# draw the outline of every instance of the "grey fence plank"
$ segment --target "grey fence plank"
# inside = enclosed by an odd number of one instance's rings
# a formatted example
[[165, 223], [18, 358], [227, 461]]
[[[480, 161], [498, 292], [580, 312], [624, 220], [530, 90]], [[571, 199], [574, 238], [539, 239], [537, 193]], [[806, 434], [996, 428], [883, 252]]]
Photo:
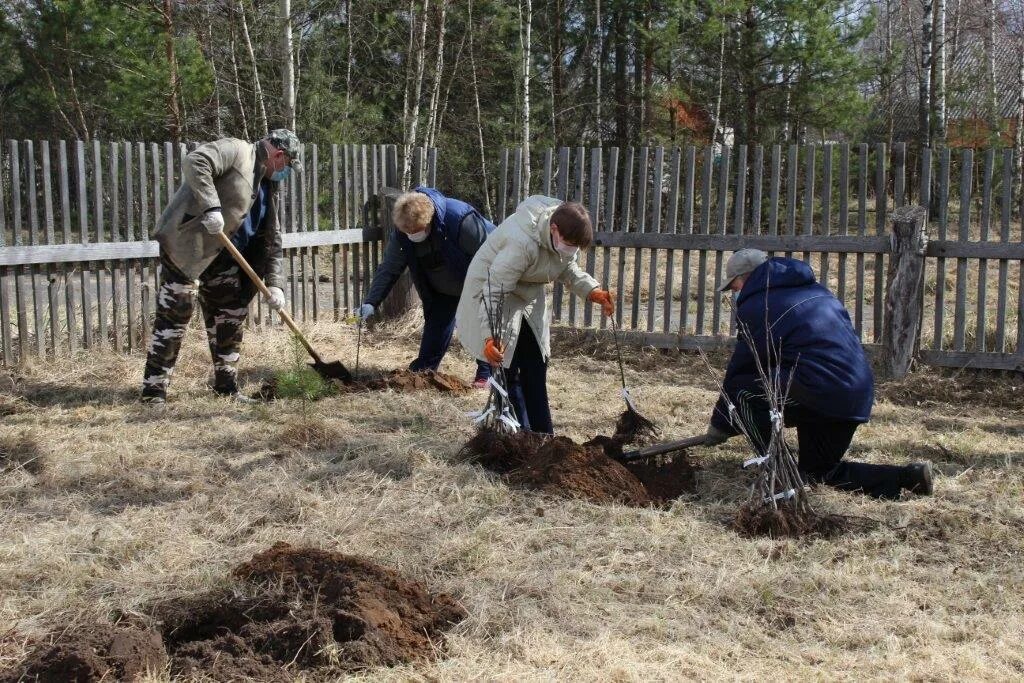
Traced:
[[[679, 147], [673, 147], [669, 171], [669, 199], [667, 209], [665, 231], [670, 234], [677, 234], [677, 229], [681, 159], [681, 151]], [[675, 264], [675, 250], [667, 250], [663, 308], [662, 314], [663, 318], [662, 331], [668, 333], [672, 327], [672, 312], [673, 304]]]
[[[585, 147], [577, 147], [575, 161], [575, 181], [573, 187], [573, 192], [572, 201], [584, 204], [585, 202], [584, 194], [585, 174]], [[568, 297], [569, 318], [568, 322], [571, 327], [577, 327], [577, 303], [578, 297], [574, 296], [570, 290]], [[593, 251], [588, 248], [588, 253]], [[584, 305], [589, 307], [589, 302]]]
[[[878, 143], [876, 147], [876, 231], [879, 235], [886, 234], [888, 229], [887, 222], [886, 167], [886, 143]], [[875, 343], [881, 341], [884, 297], [884, 258], [879, 254], [875, 259], [875, 268], [873, 324], [872, 338]]]
[[[133, 145], [125, 141], [122, 146], [124, 153], [124, 190], [125, 194], [124, 209], [124, 236], [127, 241], [134, 241], [134, 201], [133, 178]], [[135, 285], [135, 275], [134, 264], [124, 262], [120, 265], [124, 269], [125, 283], [125, 305], [127, 328], [126, 340], [129, 350], [134, 350], [139, 345], [136, 336], [136, 298], [134, 293]]]
[[[690, 145], [686, 147], [682, 226], [682, 234], [693, 234], [693, 225], [695, 190], [696, 154], [696, 146]], [[680, 295], [679, 329], [682, 334], [689, 329], [689, 307], [691, 272], [691, 252], [683, 249], [682, 266], [682, 285]]]
[[[34, 144], [32, 140], [27, 140], [25, 157], [28, 199], [29, 222], [31, 243], [37, 246], [40, 242], [39, 208], [37, 196], [37, 168]], [[41, 291], [43, 280], [40, 276], [40, 267], [29, 267], [35, 338], [35, 354], [42, 357], [46, 350], [46, 324], [44, 315], [46, 304]]]
[[[849, 233], [849, 178], [850, 147], [848, 143], [843, 143], [840, 148], [839, 192], [838, 196], [839, 208], [839, 234], [846, 237]], [[846, 306], [847, 280], [847, 254], [839, 254], [838, 261], [837, 297]]]
[[499, 167], [500, 169], [500, 181], [498, 187], [498, 201], [497, 222], [504, 221], [508, 215], [507, 206], [508, 172], [509, 149], [505, 147], [502, 151]]
[[[120, 241], [121, 237], [120, 222], [120, 204], [119, 181], [120, 174], [119, 153], [119, 144], [112, 142], [109, 147], [110, 157], [110, 189], [111, 215], [110, 219], [111, 231], [111, 241]], [[114, 350], [120, 353], [123, 349], [122, 320], [122, 310], [123, 304], [121, 286], [121, 270], [119, 262], [112, 262], [108, 264], [110, 274], [112, 307], [112, 326]]]
[[[966, 315], [967, 263], [966, 258], [958, 258], [957, 263], [956, 298], [954, 316], [954, 333], [953, 346], [955, 351], [965, 351]], [[973, 168], [973, 150], [968, 148], [962, 151], [960, 194], [960, 220], [958, 238], [964, 242], [969, 241], [970, 221], [970, 214]]]
[[761, 225], [763, 178], [764, 150], [762, 145], [758, 144], [753, 147], [753, 153], [751, 193], [751, 198], [750, 227], [749, 231], [753, 234], [759, 234], [761, 231]]
[[[988, 263], [986, 259], [981, 259], [978, 264], [978, 270], [976, 312], [975, 351], [985, 352], [987, 348], [987, 277]], [[980, 220], [980, 242], [988, 242], [990, 232], [994, 170], [995, 150], [990, 148], [985, 151], [983, 166], [982, 201]]]
[[[996, 311], [995, 351], [1002, 353], [1006, 351], [1006, 326], [1008, 290], [1008, 259], [1000, 259], [998, 263], [998, 295]], [[1013, 158], [1014, 154], [1012, 149], [1004, 149], [1003, 154], [1003, 162], [1002, 167], [1003, 175], [1000, 226], [1000, 241], [1004, 243], [1008, 242], [1010, 237], [1010, 229], [1013, 183]]]
[[[95, 237], [97, 242], [106, 242], [105, 203], [103, 197], [103, 176], [102, 150], [100, 141], [93, 140], [93, 176]], [[107, 300], [104, 289], [106, 268], [103, 263], [97, 266], [95, 279], [98, 327], [98, 343], [101, 348], [107, 346], [109, 341], [109, 333], [107, 315]]]
[[[628, 231], [630, 224], [630, 215], [633, 184], [632, 179], [633, 174], [634, 148], [630, 147], [625, 152], [625, 159], [619, 196], [621, 209], [619, 225], [622, 231]], [[615, 322], [617, 327], [622, 328], [623, 319], [626, 251], [620, 248], [617, 255], [617, 300], [615, 314]]]
[[[734, 194], [734, 217], [731, 233], [738, 235], [742, 235], [744, 231], [744, 221], [746, 196], [747, 154], [747, 145], [740, 145], [737, 149], [736, 190]], [[736, 331], [736, 319], [735, 312], [730, 303], [729, 310], [729, 334], [734, 335]], [[716, 286], [716, 301], [721, 301], [722, 297], [718, 295]]]
[[[649, 223], [649, 231], [655, 233], [661, 233], [661, 221], [664, 163], [664, 147], [659, 146], [655, 148], [655, 156], [652, 183], [651, 210], [651, 219]], [[654, 332], [656, 315], [658, 276], [658, 252], [655, 248], [650, 251], [649, 266], [647, 319], [647, 332]], [[666, 292], [666, 298], [670, 294]]]
[[905, 142], [898, 142], [893, 144], [893, 173], [894, 195], [894, 207], [897, 208], [904, 206], [906, 202], [906, 144]]
[[[80, 242], [84, 245], [90, 242], [88, 226], [88, 200], [85, 155], [85, 143], [79, 139], [76, 143], [76, 170]], [[89, 264], [82, 263], [80, 273], [80, 289], [82, 305], [83, 346], [88, 349], [94, 346], [92, 306], [92, 282]]]
[[[648, 200], [649, 174], [650, 170], [649, 163], [650, 149], [645, 146], [640, 148], [640, 152], [636, 190], [637, 190], [636, 203], [636, 232], [641, 233], [646, 232], [646, 222], [648, 210]], [[642, 258], [642, 252], [641, 248], [634, 248], [633, 253], [633, 274], [630, 329], [638, 329], [640, 309]]]
[[542, 181], [543, 193], [546, 196], [551, 196], [552, 176], [553, 151], [551, 148], [547, 148], [544, 153], [543, 172], [543, 177]]
[[[602, 157], [602, 151], [600, 147], [595, 147], [590, 150], [588, 209], [592, 224], [596, 231], [600, 228], [601, 171]], [[596, 276], [596, 263], [597, 247], [592, 247], [587, 250], [586, 263], [586, 271], [593, 276]], [[594, 306], [587, 301], [584, 305], [584, 326], [591, 327], [593, 320]]]
[[[701, 205], [701, 213], [698, 231], [703, 234], [710, 234], [711, 197], [714, 162], [713, 148], [709, 146], [704, 148], [704, 156], [702, 172]], [[695, 335], [704, 335], [706, 311], [707, 250], [701, 250], [698, 257], [696, 326]]]
[[[831, 208], [833, 169], [833, 144], [825, 144], [822, 148], [822, 174], [821, 197], [821, 221], [820, 234], [827, 236], [831, 234]], [[829, 287], [829, 268], [830, 256], [827, 252], [823, 252], [820, 257], [819, 274], [819, 280]]]
[[[723, 144], [720, 165], [717, 205], [717, 230], [719, 235], [725, 235], [728, 210], [731, 148]], [[721, 320], [722, 298], [719, 294], [719, 289], [722, 285], [723, 265], [723, 255], [722, 251], [715, 251], [714, 287], [712, 294], [712, 324], [711, 331], [714, 336], [720, 334], [721, 328]]]
[[[742, 235], [713, 233], [709, 235], [701, 233], [627, 233], [610, 231], [595, 233], [595, 242], [598, 246], [654, 249], [701, 250], [727, 252], [745, 248], [756, 248], [769, 251], [791, 250], [796, 251], [841, 253], [890, 254], [890, 242], [888, 236], [870, 235], [866, 236], [776, 235]], [[962, 253], [976, 258], [979, 254], [1004, 253], [1010, 258], [1024, 257], [1024, 243], [981, 245], [977, 243], [963, 244], [953, 241], [933, 241], [927, 246], [926, 255], [933, 257], [941, 253], [945, 255]]]
[[[619, 147], [613, 147], [609, 149], [608, 168], [605, 180], [604, 227], [608, 230], [613, 230], [615, 225], [616, 199], [616, 194], [618, 175], [618, 167]], [[610, 290], [611, 261], [611, 248], [602, 248], [602, 271], [601, 284], [603, 289]], [[607, 317], [602, 310], [600, 316], [600, 328], [604, 329], [607, 325]], [[617, 297], [616, 308], [620, 307], [622, 293], [620, 289], [615, 293]]]
[[[60, 202], [61, 206], [61, 223], [64, 243], [71, 243], [71, 207], [69, 173], [69, 162], [66, 140], [60, 140], [58, 147], [58, 166]], [[56, 267], [59, 274], [59, 281], [63, 283], [65, 297], [65, 314], [67, 325], [67, 341], [69, 353], [74, 353], [77, 348], [77, 337], [76, 310], [73, 282], [68, 268], [61, 265]]]
[[432, 147], [428, 149], [427, 156], [427, 162], [428, 166], [427, 171], [427, 177], [429, 186], [436, 187], [437, 148]]
[[514, 212], [522, 199], [523, 161], [523, 151], [522, 147], [517, 147], [513, 149], [513, 160], [512, 183], [511, 196], [512, 200], [510, 210]]
[[[147, 182], [146, 149], [144, 143], [138, 143], [136, 147], [136, 153], [138, 157], [139, 228], [138, 235], [140, 239], [147, 239], [150, 233], [149, 226]], [[150, 259], [139, 262], [140, 292], [140, 346], [145, 349], [149, 338], [149, 327], [148, 317], [152, 307], [152, 300], [149, 274], [150, 270]], [[154, 264], [153, 271], [157, 270]]]
[[[938, 186], [938, 214], [937, 218], [939, 239], [946, 240], [947, 236], [949, 210], [949, 182], [951, 154], [949, 147], [943, 147], [940, 154]], [[944, 348], [945, 294], [946, 272], [946, 262], [944, 257], [939, 257], [936, 261], [936, 277], [934, 315], [933, 349], [940, 350]]]
[[768, 230], [768, 234], [778, 234], [779, 202], [779, 195], [781, 180], [781, 146], [775, 143], [772, 148], [769, 196], [769, 207]]
[[[44, 206], [43, 217], [43, 239], [45, 243], [50, 244], [56, 243], [55, 226], [55, 211], [53, 197], [51, 156], [49, 140], [41, 142], [41, 176], [43, 188], [43, 202]], [[59, 287], [56, 267], [52, 264], [46, 264], [45, 269], [49, 319], [49, 341], [51, 352], [55, 356], [59, 350], [61, 341], [60, 328], [60, 308]]]
[[[816, 147], [812, 144], [808, 144], [805, 149], [805, 169], [803, 215], [803, 234], [808, 235], [813, 234], [813, 228], [815, 197], [815, 173], [816, 169], [815, 160]], [[803, 260], [810, 265], [810, 256], [809, 252], [803, 252]]]
[[798, 187], [799, 148], [796, 144], [791, 144], [788, 151], [787, 168], [787, 193], [786, 208], [787, 234], [796, 234], [797, 195]]
[[[859, 144], [858, 209], [858, 234], [864, 236], [867, 232], [867, 204], [868, 182], [868, 144]], [[866, 284], [865, 271], [865, 260], [863, 254], [859, 254], [856, 258], [855, 297], [855, 330], [863, 342], [864, 332], [865, 288]]]
[[[365, 230], [369, 228], [369, 204], [371, 200], [368, 190], [367, 159], [367, 147], [363, 144], [360, 148], [361, 153], [360, 168], [361, 192], [362, 222], [362, 226]], [[361, 300], [365, 300], [368, 293], [372, 277], [372, 273], [370, 270], [369, 251], [373, 248], [371, 243], [363, 246], [362, 260], [363, 282], [363, 289], [361, 295]]]
[[[569, 147], [561, 147], [558, 151], [558, 161], [556, 183], [556, 197], [564, 201], [568, 201], [569, 181]], [[562, 317], [563, 299], [564, 288], [561, 282], [555, 282], [553, 288], [553, 304], [552, 309], [553, 319], [561, 321]]]
[[[22, 208], [22, 171], [21, 156], [18, 142], [10, 139], [9, 144], [10, 151], [9, 158], [10, 167], [13, 243], [17, 246], [23, 245], [24, 218]], [[24, 288], [22, 270], [17, 268], [13, 270], [18, 337], [18, 358], [23, 361], [28, 357], [28, 344], [30, 336], [28, 317], [28, 302]]]
[[[11, 269], [7, 268], [0, 268], [0, 352], [4, 364], [11, 365], [15, 362], [11, 332], [11, 315], [8, 283], [10, 279]], [[7, 241], [6, 237], [7, 227], [6, 223], [5, 192], [5, 183], [0, 183], [0, 247], [6, 246]], [[3, 175], [3, 158], [0, 156], [0, 181], [2, 181]], [[0, 155], [2, 154], [2, 146], [0, 146]]]

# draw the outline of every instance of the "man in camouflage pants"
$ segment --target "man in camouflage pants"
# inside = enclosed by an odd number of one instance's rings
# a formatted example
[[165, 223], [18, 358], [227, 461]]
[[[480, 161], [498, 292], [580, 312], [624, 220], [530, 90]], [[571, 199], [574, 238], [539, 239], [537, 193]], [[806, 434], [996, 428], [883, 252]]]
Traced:
[[298, 139], [292, 132], [279, 128], [255, 143], [229, 138], [202, 145], [183, 159], [184, 182], [160, 217], [155, 235], [160, 245], [161, 276], [155, 323], [143, 377], [142, 402], [163, 403], [183, 337], [193, 311], [197, 292], [201, 306], [214, 367], [213, 389], [217, 394], [247, 401], [238, 391], [236, 376], [244, 324], [255, 287], [218, 240], [217, 233], [224, 231], [268, 286], [271, 296], [267, 303], [276, 310], [284, 306], [281, 237], [277, 220], [277, 189], [292, 167], [297, 167]]

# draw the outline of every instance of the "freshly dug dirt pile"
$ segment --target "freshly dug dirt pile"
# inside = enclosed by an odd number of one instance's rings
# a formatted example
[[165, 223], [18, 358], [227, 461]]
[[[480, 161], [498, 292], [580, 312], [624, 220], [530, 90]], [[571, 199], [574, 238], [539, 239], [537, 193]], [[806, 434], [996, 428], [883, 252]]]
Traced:
[[472, 390], [472, 386], [460, 378], [450, 374], [428, 370], [417, 372], [405, 369], [400, 369], [376, 375], [358, 378], [351, 384], [343, 385], [344, 389], [351, 391], [365, 390], [380, 391], [389, 389], [401, 393], [408, 393], [425, 390], [434, 390], [444, 393], [463, 394]]
[[152, 614], [162, 625], [162, 634], [142, 627], [124, 628], [107, 626], [65, 636], [58, 644], [39, 649], [19, 668], [1, 679], [2, 683], [21, 680], [70, 681], [133, 680], [148, 669], [159, 670], [168, 664], [171, 676], [198, 677], [221, 681], [292, 681], [303, 671], [316, 677], [335, 678], [348, 671], [375, 666], [387, 666], [434, 657], [446, 631], [468, 615], [451, 596], [429, 593], [423, 585], [360, 557], [278, 543], [232, 570], [233, 585], [220, 591], [154, 605]]
[[622, 442], [614, 438], [600, 437], [580, 445], [565, 437], [550, 437], [530, 432], [503, 434], [491, 431], [480, 431], [462, 448], [461, 455], [494, 472], [505, 475], [510, 484], [571, 498], [582, 498], [598, 503], [618, 503], [636, 506], [665, 505], [684, 493], [695, 490], [695, 466], [683, 452], [664, 464], [652, 463], [621, 464], [613, 457], [622, 453]]
[[[464, 394], [473, 390], [471, 385], [455, 375], [430, 370], [418, 372], [404, 369], [389, 371], [378, 371], [363, 373], [350, 382], [334, 381], [334, 385], [342, 392], [393, 390], [400, 393], [408, 393], [429, 390], [452, 394]], [[264, 401], [272, 401], [279, 398], [278, 383], [276, 379], [271, 379], [264, 382], [252, 396]]]
[[68, 634], [53, 644], [37, 648], [21, 666], [0, 677], [2, 682], [29, 681], [52, 682], [133, 681], [148, 672], [159, 672], [165, 667], [168, 659], [166, 650], [159, 634], [139, 627], [126, 627], [106, 625], [96, 625]]
[[165, 639], [172, 656], [172, 672], [186, 676], [202, 673], [218, 680], [249, 678], [262, 680], [293, 679], [295, 668], [328, 671], [391, 665], [432, 657], [444, 631], [467, 616], [465, 610], [449, 595], [431, 595], [422, 584], [359, 557], [279, 543], [232, 570], [232, 577], [242, 582], [243, 589], [217, 594], [170, 606], [163, 613]]
[[813, 536], [822, 537], [831, 537], [850, 530], [851, 526], [858, 526], [857, 521], [867, 523], [871, 520], [858, 520], [837, 515], [814, 513], [804, 516], [798, 514], [790, 508], [781, 508], [774, 510], [764, 507], [754, 508], [747, 503], [738, 510], [731, 523], [731, 527], [741, 535], [749, 537], [766, 536], [774, 538], [797, 538]]

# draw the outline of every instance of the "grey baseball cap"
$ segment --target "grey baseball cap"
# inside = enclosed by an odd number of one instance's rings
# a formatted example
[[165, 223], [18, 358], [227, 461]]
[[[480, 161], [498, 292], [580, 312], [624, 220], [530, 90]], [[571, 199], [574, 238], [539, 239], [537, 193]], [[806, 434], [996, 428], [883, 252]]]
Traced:
[[768, 256], [766, 252], [758, 249], [749, 248], [739, 250], [733, 253], [728, 260], [726, 266], [725, 280], [719, 291], [723, 292], [729, 289], [732, 282], [736, 277], [748, 274], [752, 272], [759, 266], [768, 260]]
[[299, 158], [300, 143], [298, 138], [295, 133], [287, 129], [273, 129], [267, 136], [267, 140], [273, 145], [279, 149], [283, 150], [289, 157], [290, 165], [295, 170], [301, 172], [302, 166]]

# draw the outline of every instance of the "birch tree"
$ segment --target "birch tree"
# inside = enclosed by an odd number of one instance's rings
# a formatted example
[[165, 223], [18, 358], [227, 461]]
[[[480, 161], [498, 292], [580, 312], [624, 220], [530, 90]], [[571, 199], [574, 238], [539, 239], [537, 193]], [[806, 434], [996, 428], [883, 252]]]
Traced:
[[251, 63], [257, 110], [260, 115], [258, 122], [257, 138], [269, 133], [268, 122], [257, 62], [250, 35], [243, 0], [238, 0], [237, 6], [242, 29], [242, 33]]
[[176, 145], [180, 144], [182, 131], [182, 113], [180, 103], [180, 86], [174, 41], [174, 23], [173, 4], [172, 0], [163, 0], [161, 14], [164, 26], [165, 36], [165, 49], [169, 72], [168, 77], [169, 82], [168, 99], [169, 131], [171, 139]]
[[931, 138], [930, 122], [931, 114], [931, 85], [933, 32], [933, 8], [934, 0], [922, 0], [921, 67], [919, 74], [919, 139], [922, 146], [930, 146]]
[[995, 0], [985, 0], [986, 17], [984, 41], [984, 46], [986, 81], [986, 102], [991, 136], [995, 139], [999, 135], [1000, 125], [1000, 115], [996, 91], [995, 68], [995, 31], [996, 11]]
[[472, 0], [468, 0], [468, 26], [471, 70], [471, 77], [475, 107], [477, 134], [479, 147], [481, 171], [480, 176], [482, 180], [487, 214], [492, 220], [496, 220], [500, 217], [493, 215], [488, 183], [488, 178], [482, 121], [474, 43], [474, 24], [472, 16]]
[[440, 9], [440, 25], [437, 40], [437, 46], [434, 73], [425, 139], [425, 147], [433, 147], [436, 141], [437, 129], [439, 122], [439, 111], [441, 83], [444, 67], [444, 51], [447, 21], [448, 0], [441, 0]]
[[521, 1], [519, 5], [520, 19], [520, 37], [522, 53], [522, 90], [523, 94], [522, 107], [523, 116], [522, 121], [523, 176], [521, 188], [525, 195], [529, 195], [529, 191], [531, 175], [530, 166], [530, 97], [529, 92], [530, 80], [531, 48], [532, 0]]
[[[405, 150], [403, 168], [403, 187], [407, 187], [411, 179], [411, 152], [417, 141], [420, 105], [424, 74], [427, 24], [427, 14], [429, 10], [429, 0], [423, 0], [422, 17], [420, 21], [420, 36], [414, 50], [415, 54], [409, 54], [409, 64], [415, 63], [415, 74], [404, 127], [405, 137], [403, 144]], [[410, 2], [410, 20], [415, 19], [415, 4]]]
[[934, 128], [933, 140], [935, 144], [944, 146], [946, 142], [946, 43], [945, 35], [946, 11], [947, 4], [946, 0], [936, 0], [936, 9], [934, 39], [934, 93], [932, 99], [932, 103], [934, 110]]
[[283, 68], [284, 119], [286, 127], [294, 132], [296, 127], [296, 108], [295, 67], [292, 37], [291, 0], [280, 0], [280, 17], [282, 33]]

